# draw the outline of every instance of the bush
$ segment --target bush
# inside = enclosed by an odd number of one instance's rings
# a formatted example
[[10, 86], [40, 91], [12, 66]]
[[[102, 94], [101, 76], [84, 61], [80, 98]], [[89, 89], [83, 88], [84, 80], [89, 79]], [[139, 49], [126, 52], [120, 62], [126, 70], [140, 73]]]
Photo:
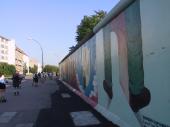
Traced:
[[14, 65], [10, 65], [6, 63], [0, 63], [0, 73], [6, 75], [13, 75], [11, 74], [15, 73], [16, 70]]

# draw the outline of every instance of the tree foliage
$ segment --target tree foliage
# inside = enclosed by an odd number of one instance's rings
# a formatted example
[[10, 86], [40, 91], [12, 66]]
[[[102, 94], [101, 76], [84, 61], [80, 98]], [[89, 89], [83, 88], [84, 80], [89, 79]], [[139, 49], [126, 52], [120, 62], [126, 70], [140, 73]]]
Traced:
[[38, 66], [36, 65], [33, 66], [35, 67], [29, 67], [30, 74], [31, 73], [37, 73], [38, 69]]
[[84, 17], [81, 21], [80, 25], [77, 26], [76, 35], [77, 33], [76, 37], [76, 40], [78, 44], [79, 44], [81, 40], [92, 32], [94, 27], [105, 17], [107, 13], [105, 11], [101, 10], [97, 11], [95, 11], [95, 14], [90, 16], [84, 16]]
[[51, 65], [45, 65], [45, 67], [43, 69], [44, 72], [49, 72], [47, 73], [51, 72], [55, 72], [58, 73], [59, 70], [57, 66]]
[[69, 47], [69, 52], [72, 52], [75, 48], [77, 46], [73, 46]]
[[26, 75], [27, 71], [28, 73], [27, 67], [25, 62], [24, 64], [23, 69], [23, 74]]
[[12, 65], [5, 63], [0, 63], [0, 73], [6, 75], [13, 75], [11, 74], [15, 73], [16, 69], [14, 65]]

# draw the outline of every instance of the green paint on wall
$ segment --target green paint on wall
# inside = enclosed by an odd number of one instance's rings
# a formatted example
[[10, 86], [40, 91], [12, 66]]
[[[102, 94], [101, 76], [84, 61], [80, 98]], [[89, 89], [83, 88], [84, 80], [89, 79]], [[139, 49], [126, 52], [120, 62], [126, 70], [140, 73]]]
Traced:
[[130, 8], [128, 8], [125, 12], [125, 16], [127, 33], [128, 51], [128, 64], [129, 82], [130, 91], [133, 95], [137, 95], [140, 94], [140, 93], [144, 87], [144, 79], [143, 62], [142, 44], [141, 31], [141, 27], [140, 10], [140, 1], [138, 0], [132, 4]]

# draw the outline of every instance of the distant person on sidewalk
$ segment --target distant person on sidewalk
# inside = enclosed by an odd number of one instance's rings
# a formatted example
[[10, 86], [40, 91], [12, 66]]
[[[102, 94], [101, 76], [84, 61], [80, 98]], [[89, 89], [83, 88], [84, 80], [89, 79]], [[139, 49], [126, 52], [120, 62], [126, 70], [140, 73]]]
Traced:
[[40, 81], [42, 84], [46, 81], [47, 77], [45, 72], [41, 72], [41, 77]]
[[57, 84], [59, 84], [59, 76], [57, 72], [56, 74], [56, 78], [55, 79]]
[[38, 86], [38, 83], [39, 77], [37, 73], [36, 72], [33, 76], [33, 81], [32, 86], [36, 86], [34, 87]]
[[42, 72], [40, 73], [39, 71], [38, 76], [38, 81], [41, 83], [45, 83], [42, 81], [44, 81], [43, 77], [43, 73]]
[[12, 78], [13, 82], [14, 91], [14, 95], [19, 95], [19, 91], [21, 82], [21, 79], [18, 72], [16, 72], [13, 76]]
[[38, 74], [38, 79], [42, 79], [40, 78], [42, 77], [40, 71]]
[[5, 79], [4, 75], [0, 73], [0, 104], [2, 102], [6, 102], [7, 101], [4, 94], [5, 94], [6, 87], [6, 83], [7, 83], [5, 80]]
[[59, 76], [57, 72], [56, 73], [56, 78], [58, 81], [59, 77]]

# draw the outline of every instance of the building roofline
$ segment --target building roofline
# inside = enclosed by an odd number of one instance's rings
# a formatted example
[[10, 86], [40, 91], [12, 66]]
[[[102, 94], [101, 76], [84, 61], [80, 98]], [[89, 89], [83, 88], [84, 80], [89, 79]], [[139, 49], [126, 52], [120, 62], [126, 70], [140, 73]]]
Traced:
[[4, 39], [8, 41], [9, 41], [11, 40], [5, 37], [0, 35], [0, 38]]

